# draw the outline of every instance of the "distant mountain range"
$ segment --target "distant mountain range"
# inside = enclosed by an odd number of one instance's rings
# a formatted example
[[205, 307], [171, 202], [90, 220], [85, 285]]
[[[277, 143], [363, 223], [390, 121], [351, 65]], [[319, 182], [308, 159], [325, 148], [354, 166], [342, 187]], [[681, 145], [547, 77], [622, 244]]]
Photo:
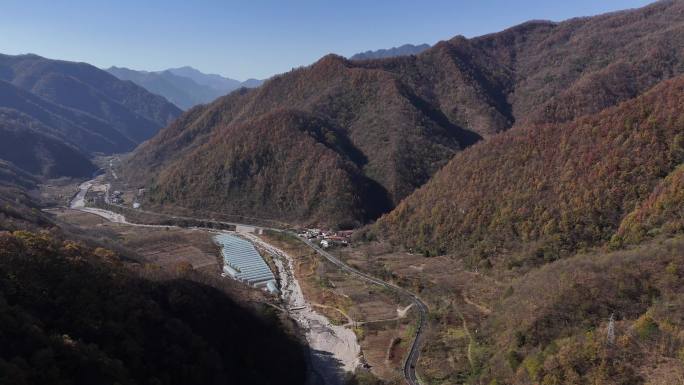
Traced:
[[88, 64], [48, 59], [33, 54], [13, 56], [0, 54], [0, 130], [4, 139], [0, 150], [0, 158], [12, 162], [18, 167], [39, 176], [51, 177], [64, 176], [89, 176], [96, 168], [88, 159], [95, 153], [109, 154], [129, 151], [143, 141], [148, 139], [180, 114], [181, 110], [162, 97], [155, 95], [132, 83], [122, 81], [106, 72]]
[[350, 60], [360, 60], [373, 59], [388, 58], [400, 56], [416, 55], [430, 48], [430, 44], [411, 45], [413, 44], [406, 44], [399, 47], [395, 47], [388, 49], [381, 49], [373, 51], [370, 50], [362, 53], [358, 53], [350, 57]]
[[180, 108], [186, 110], [196, 105], [208, 103], [241, 87], [251, 88], [258, 87], [264, 81], [255, 79], [249, 79], [243, 82], [214, 74], [205, 74], [194, 68], [186, 66], [185, 67], [175, 68], [154, 72], [133, 70], [120, 67], [111, 67], [105, 70], [122, 80], [129, 80], [153, 93], [163, 96]]

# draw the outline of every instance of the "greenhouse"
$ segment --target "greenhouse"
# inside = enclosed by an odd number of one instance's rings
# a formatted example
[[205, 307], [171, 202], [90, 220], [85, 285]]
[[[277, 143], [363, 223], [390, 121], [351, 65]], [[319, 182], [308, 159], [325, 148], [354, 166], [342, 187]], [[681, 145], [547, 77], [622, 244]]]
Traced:
[[227, 234], [219, 234], [214, 237], [215, 241], [221, 246], [221, 251], [224, 262], [223, 270], [225, 275], [228, 275], [237, 280], [255, 287], [265, 288], [271, 292], [277, 292], [275, 277], [269, 267], [261, 256], [250, 242], [239, 237]]

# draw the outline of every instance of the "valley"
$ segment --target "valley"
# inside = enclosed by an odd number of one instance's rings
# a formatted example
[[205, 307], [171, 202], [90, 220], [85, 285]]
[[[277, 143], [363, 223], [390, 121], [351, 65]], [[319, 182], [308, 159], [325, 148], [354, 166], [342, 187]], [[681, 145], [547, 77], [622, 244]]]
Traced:
[[[109, 12], [87, 15], [102, 24], [95, 34], [81, 33], [109, 51], [64, 37], [47, 54], [90, 61], [57, 60], [33, 54], [0, 55], [0, 384], [205, 385], [684, 385], [684, 32], [684, 0], [662, 0], [632, 8], [600, 3], [538, 6], [521, 0], [515, 13], [474, 2], [467, 7], [452, 4], [366, 3], [362, 12], [347, 3], [334, 6], [272, 3], [260, 10], [249, 3], [193, 6], [131, 7], [124, 0], [109, 11], [128, 10], [114, 23]], [[46, 14], [63, 12], [46, 3], [43, 15], [23, 9], [57, 32], [38, 36], [23, 23], [0, 23], [0, 30], [19, 30], [35, 39], [14, 39], [9, 44], [52, 40], [60, 30]], [[520, 15], [548, 14], [554, 8], [563, 19], [519, 21]], [[487, 34], [458, 18], [473, 11], [488, 13], [471, 19]], [[19, 2], [2, 8], [8, 14], [27, 6]], [[392, 48], [359, 52], [370, 44]], [[330, 20], [333, 7], [344, 28]]]
[[[240, 284], [232, 284], [231, 292], [242, 300], [257, 301], [277, 307], [296, 323], [303, 332], [310, 350], [311, 373], [310, 384], [344, 384], [356, 370], [370, 370], [385, 380], [396, 381], [403, 376], [410, 384], [419, 384], [414, 368], [418, 359], [427, 309], [419, 298], [404, 289], [354, 269], [309, 241], [299, 239], [294, 233], [272, 228], [265, 229], [249, 224], [220, 222], [225, 227], [234, 229], [225, 234], [237, 234], [253, 243], [273, 264], [276, 269], [281, 294], [279, 299], [247, 286], [237, 289]], [[123, 195], [129, 195], [119, 182], [115, 166], [118, 157], [99, 159], [107, 172], [96, 179], [80, 183], [67, 208], [46, 210], [60, 221], [80, 229], [84, 233], [95, 232], [108, 239], [116, 239], [119, 247], [132, 250], [141, 260], [135, 263], [145, 276], [175, 274], [188, 270], [204, 275], [206, 280], [219, 280], [218, 274], [223, 264], [219, 257], [216, 244], [211, 240], [214, 234], [225, 230], [182, 225], [152, 224], [155, 220], [146, 220], [143, 224], [131, 222], [122, 214], [98, 207], [91, 207], [87, 202], [93, 202], [92, 191], [105, 195], [103, 201], [110, 205], [113, 188], [122, 189]], [[321, 276], [311, 277], [311, 271], [321, 272]], [[413, 320], [415, 315], [411, 308], [419, 309], [417, 319]], [[192, 218], [200, 224], [208, 219]], [[50, 196], [51, 185], [45, 193]], [[400, 340], [402, 347], [395, 346]], [[412, 329], [415, 334], [406, 334]]]

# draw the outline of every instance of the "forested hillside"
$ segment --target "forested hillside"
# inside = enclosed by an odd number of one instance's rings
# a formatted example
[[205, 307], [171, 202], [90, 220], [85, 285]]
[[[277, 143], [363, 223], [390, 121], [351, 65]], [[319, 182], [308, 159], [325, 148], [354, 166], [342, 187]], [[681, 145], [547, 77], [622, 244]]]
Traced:
[[344, 136], [338, 134], [331, 123], [304, 112], [282, 111], [264, 116], [260, 119], [240, 125], [231, 126], [221, 137], [215, 137], [197, 148], [188, 156], [165, 168], [158, 178], [158, 183], [147, 193], [151, 202], [160, 204], [182, 202], [190, 208], [221, 207], [224, 211], [258, 217], [279, 218], [335, 223], [345, 227], [357, 226], [363, 220], [375, 217], [388, 208], [389, 200], [380, 186], [363, 175], [354, 157], [358, 153]]
[[[589, 253], [558, 261], [521, 276], [511, 284], [503, 297], [496, 303], [496, 310], [477, 326], [480, 332], [473, 351], [476, 356], [475, 378], [487, 383], [524, 385], [529, 384], [679, 384], [684, 376], [684, 341], [681, 337], [684, 327], [684, 304], [681, 300], [684, 244], [682, 236], [676, 239], [643, 245], [626, 251]], [[613, 317], [613, 335], [608, 331]]]
[[[684, 232], [684, 165], [680, 165], [655, 187], [652, 193], [632, 212], [623, 219], [618, 230], [616, 241], [632, 244], [638, 243], [660, 235], [670, 235]], [[673, 148], [680, 153], [678, 157], [684, 160], [684, 135], [680, 135], [677, 142], [673, 143]]]
[[42, 123], [45, 127], [50, 129], [50, 133], [61, 136], [63, 140], [71, 143], [85, 153], [92, 152], [101, 152], [105, 153], [125, 151], [135, 146], [135, 142], [120, 132], [112, 128], [108, 123], [89, 114], [53, 103], [4, 81], [0, 81], [0, 105], [5, 109], [15, 110], [32, 118]]
[[[596, 114], [580, 118], [568, 123], [531, 125], [514, 129], [475, 146], [459, 154], [428, 183], [405, 200], [392, 212], [379, 220], [377, 227], [383, 234], [430, 255], [448, 252], [466, 255], [476, 260], [501, 255], [501, 251], [532, 245], [536, 248], [530, 255], [530, 263], [548, 262], [571, 254], [580, 249], [610, 241], [624, 218], [646, 200], [662, 179], [684, 161], [684, 113], [684, 76], [664, 82], [641, 96]], [[645, 204], [638, 216], [645, 216], [651, 205]], [[675, 183], [676, 173], [668, 183]], [[619, 235], [612, 241], [620, 242]]]
[[3, 321], [0, 326], [0, 382], [11, 384], [215, 384], [219, 383], [250, 384], [300, 384], [304, 382], [305, 366], [303, 348], [290, 337], [284, 335], [276, 322], [240, 306], [218, 290], [188, 281], [149, 282], [133, 276], [121, 267], [121, 262], [113, 252], [100, 248], [92, 249], [80, 243], [57, 239], [47, 234], [19, 231], [12, 233], [0, 233], [0, 314]]
[[[684, 2], [664, 1], [639, 9], [555, 23], [547, 22], [529, 22], [502, 32], [471, 39], [457, 37], [440, 43], [416, 56], [362, 61], [349, 61], [333, 55], [326, 56], [311, 66], [295, 70], [270, 80], [257, 90], [236, 92], [207, 106], [192, 110], [139, 149], [128, 163], [129, 175], [139, 183], [143, 181], [164, 193], [165, 203], [192, 206], [193, 185], [185, 187], [188, 193], [171, 191], [174, 179], [160, 179], [158, 175], [170, 175], [164, 169], [173, 165], [176, 180], [190, 179], [189, 160], [197, 149], [212, 141], [227, 139], [236, 126], [246, 128], [272, 121], [261, 117], [283, 110], [302, 111], [320, 118], [336, 137], [345, 139], [353, 148], [344, 155], [357, 166], [364, 176], [378, 184], [389, 198], [388, 208], [394, 206], [424, 183], [458, 152], [480, 140], [517, 126], [526, 126], [531, 123], [558, 123], [596, 112], [641, 94], [659, 82], [684, 72], [684, 50], [681, 45], [684, 31]], [[286, 196], [287, 185], [265, 177], [258, 182], [272, 193], [258, 204], [247, 205], [249, 213], [293, 222], [310, 221], [334, 225], [336, 221], [291, 214], [274, 204], [272, 197]], [[211, 170], [236, 185], [249, 185], [257, 173], [225, 174], [220, 168]], [[239, 207], [225, 207], [221, 199], [210, 198], [206, 208], [216, 211], [240, 211]], [[286, 152], [274, 135], [260, 135], [259, 140], [272, 142], [275, 151]], [[223, 158], [220, 151], [205, 146], [206, 158]], [[358, 211], [344, 214], [360, 223], [368, 219]], [[253, 130], [255, 137], [269, 126]]]
[[85, 154], [69, 144], [69, 140], [58, 134], [53, 134], [54, 131], [28, 116], [11, 109], [0, 108], [0, 135], [2, 139], [0, 143], [0, 157], [16, 165], [21, 165], [23, 170], [35, 175], [50, 178], [65, 176], [82, 178], [90, 176], [98, 169]]
[[13, 164], [0, 160], [0, 231], [7, 230], [11, 231], [25, 229], [34, 229], [48, 227], [52, 221], [44, 214], [40, 210], [40, 206], [37, 201], [28, 194], [28, 191], [35, 188], [38, 182], [37, 178], [20, 169], [16, 168]]

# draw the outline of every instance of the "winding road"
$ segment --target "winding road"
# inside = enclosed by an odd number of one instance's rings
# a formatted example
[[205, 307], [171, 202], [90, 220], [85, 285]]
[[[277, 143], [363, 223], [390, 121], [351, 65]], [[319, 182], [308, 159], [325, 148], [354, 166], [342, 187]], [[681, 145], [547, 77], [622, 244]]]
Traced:
[[[393, 291], [411, 300], [419, 314], [415, 337], [404, 363], [403, 374], [407, 383], [411, 385], [420, 385], [416, 373], [416, 367], [425, 333], [428, 307], [417, 295], [395, 284], [381, 280], [348, 265], [338, 258], [314, 244], [309, 240], [298, 237], [290, 231], [281, 229], [228, 222], [217, 222], [222, 224], [263, 229], [289, 234], [303, 242], [321, 256], [343, 271], [355, 276], [362, 280]], [[137, 225], [126, 221], [124, 216], [107, 210], [90, 208], [85, 207], [85, 196], [93, 184], [92, 180], [79, 185], [79, 191], [73, 199], [70, 208], [98, 215], [111, 221]], [[197, 218], [188, 218], [205, 222], [206, 219]], [[157, 227], [156, 225], [142, 225], [144, 226]]]

